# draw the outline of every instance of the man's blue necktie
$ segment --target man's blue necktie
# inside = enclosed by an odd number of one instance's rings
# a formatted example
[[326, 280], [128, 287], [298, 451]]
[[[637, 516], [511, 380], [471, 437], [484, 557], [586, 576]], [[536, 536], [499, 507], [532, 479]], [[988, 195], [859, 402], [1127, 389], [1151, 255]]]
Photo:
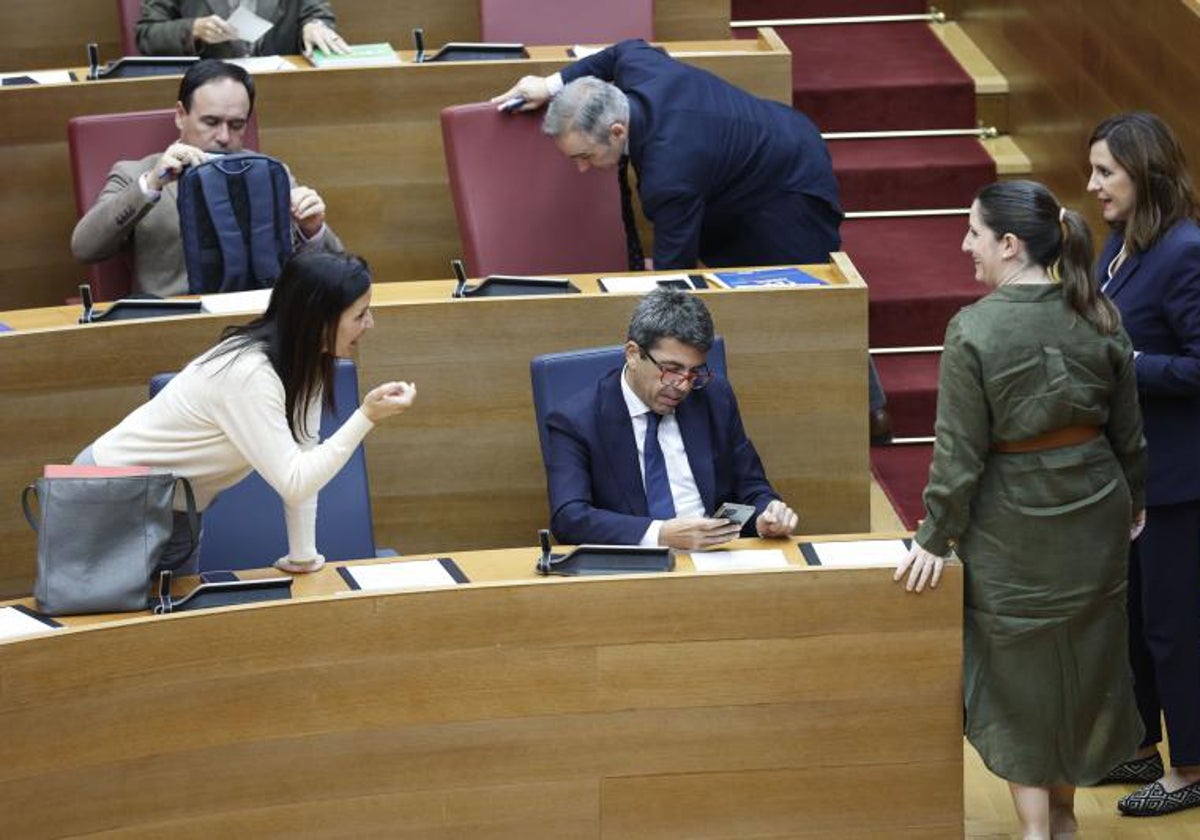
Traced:
[[658, 433], [661, 416], [653, 411], [646, 415], [648, 421], [644, 446], [645, 489], [650, 517], [656, 520], [668, 520], [675, 518], [675, 510], [663, 452], [658, 439]]

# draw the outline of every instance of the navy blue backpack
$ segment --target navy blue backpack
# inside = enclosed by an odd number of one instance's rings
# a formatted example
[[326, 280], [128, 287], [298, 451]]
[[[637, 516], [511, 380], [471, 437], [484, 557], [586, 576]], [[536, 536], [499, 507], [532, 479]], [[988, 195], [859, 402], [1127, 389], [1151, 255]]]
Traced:
[[290, 204], [290, 182], [287, 170], [281, 162], [268, 156], [251, 152], [215, 156], [207, 162], [186, 168], [179, 180], [177, 204], [190, 294], [199, 294], [250, 290], [272, 287], [293, 249]]

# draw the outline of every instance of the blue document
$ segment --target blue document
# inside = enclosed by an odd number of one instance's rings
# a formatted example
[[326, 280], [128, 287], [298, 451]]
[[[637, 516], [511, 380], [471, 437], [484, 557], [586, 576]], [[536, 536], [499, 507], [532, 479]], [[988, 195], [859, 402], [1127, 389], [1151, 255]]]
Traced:
[[828, 285], [826, 281], [793, 267], [762, 269], [744, 271], [728, 271], [714, 272], [712, 276], [723, 286], [730, 289], [747, 288]]

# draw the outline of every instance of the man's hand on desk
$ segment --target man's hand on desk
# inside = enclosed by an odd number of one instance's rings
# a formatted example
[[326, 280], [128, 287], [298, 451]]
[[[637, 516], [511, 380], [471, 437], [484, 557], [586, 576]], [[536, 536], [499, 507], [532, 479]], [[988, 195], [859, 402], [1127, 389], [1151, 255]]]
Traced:
[[659, 534], [659, 544], [675, 549], [687, 551], [707, 549], [736, 539], [740, 535], [741, 525], [724, 519], [696, 518], [677, 518], [664, 521]]
[[758, 517], [756, 521], [757, 532], [759, 536], [765, 538], [786, 537], [791, 535], [798, 523], [798, 515], [785, 503], [781, 500], [776, 499], [771, 502]]
[[348, 45], [339, 33], [320, 19], [314, 19], [306, 23], [302, 30], [303, 54], [310, 57], [314, 49], [320, 49], [327, 54], [347, 54], [351, 51]]
[[[532, 111], [542, 107], [548, 102], [551, 97], [546, 80], [542, 77], [529, 75], [520, 79], [517, 84], [504, 93], [492, 98], [491, 102], [504, 110]], [[518, 100], [523, 100], [522, 104], [506, 108], [505, 106]]]

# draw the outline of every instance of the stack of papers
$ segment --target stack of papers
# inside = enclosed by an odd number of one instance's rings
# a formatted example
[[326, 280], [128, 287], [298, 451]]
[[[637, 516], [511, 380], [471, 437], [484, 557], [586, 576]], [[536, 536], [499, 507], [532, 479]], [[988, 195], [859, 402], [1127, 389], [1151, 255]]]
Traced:
[[804, 543], [800, 545], [801, 552], [810, 565], [842, 567], [882, 567], [895, 568], [908, 554], [910, 549], [909, 540], [854, 540], [837, 542]]
[[630, 276], [610, 277], [602, 277], [598, 279], [598, 284], [603, 291], [611, 293], [646, 293], [658, 287], [678, 288], [691, 291], [695, 288], [690, 278], [685, 274], [635, 274]]
[[201, 296], [201, 310], [208, 313], [225, 314], [237, 314], [248, 313], [259, 314], [265, 312], [270, 299], [272, 290], [268, 288], [237, 292], [233, 292], [205, 295]]
[[789, 564], [782, 550], [775, 549], [765, 550], [738, 550], [703, 552], [692, 552], [689, 555], [696, 571], [724, 571], [787, 568]]
[[27, 608], [19, 606], [0, 607], [0, 640], [16, 639], [49, 632], [61, 629], [61, 625], [47, 617], [40, 616]]
[[308, 59], [315, 67], [323, 68], [332, 67], [360, 67], [398, 65], [402, 62], [389, 43], [350, 45], [348, 54], [338, 54], [328, 53], [316, 48]]
[[5, 86], [23, 84], [57, 84], [70, 83], [75, 81], [69, 70], [53, 70], [49, 71], [18, 72], [0, 74], [0, 82]]
[[454, 586], [459, 583], [467, 583], [467, 578], [450, 557], [428, 560], [402, 561], [379, 564], [341, 567], [338, 571], [351, 587], [358, 590], [404, 590]]

